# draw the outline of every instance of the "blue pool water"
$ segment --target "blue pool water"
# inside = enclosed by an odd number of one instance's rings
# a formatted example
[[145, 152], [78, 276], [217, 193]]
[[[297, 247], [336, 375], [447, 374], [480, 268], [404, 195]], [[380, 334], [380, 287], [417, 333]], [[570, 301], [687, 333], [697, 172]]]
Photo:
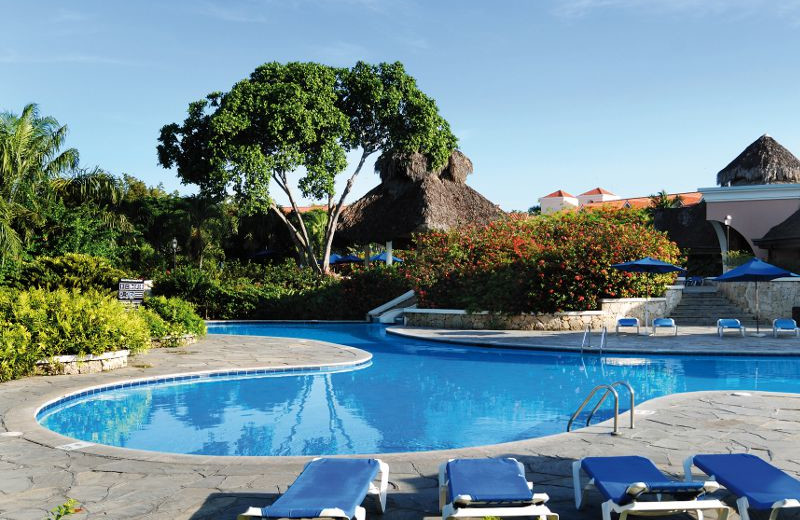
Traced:
[[[112, 390], [67, 402], [40, 413], [39, 422], [58, 433], [86, 441], [136, 449], [208, 455], [310, 455], [432, 450], [498, 443], [563, 432], [570, 414], [595, 384], [628, 380], [636, 390], [638, 402], [676, 392], [719, 389], [800, 392], [800, 357], [578, 355], [574, 353], [493, 349], [422, 342], [389, 335], [381, 325], [351, 324], [216, 324], [209, 327], [210, 334], [241, 334], [316, 339], [358, 347], [374, 354], [372, 364], [354, 371], [297, 375], [229, 377]], [[624, 397], [620, 408], [628, 408]], [[598, 420], [609, 416], [609, 408]]]

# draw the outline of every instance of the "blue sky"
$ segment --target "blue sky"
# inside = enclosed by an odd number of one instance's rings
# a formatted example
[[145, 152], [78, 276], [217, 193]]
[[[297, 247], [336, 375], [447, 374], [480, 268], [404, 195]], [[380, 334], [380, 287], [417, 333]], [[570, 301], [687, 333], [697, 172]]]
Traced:
[[[560, 188], [576, 194], [599, 185], [623, 196], [646, 195], [660, 190], [685, 191], [714, 184], [715, 174], [760, 134], [767, 133], [800, 155], [800, 0], [520, 0], [516, 1], [374, 0], [261, 0], [138, 2], [0, 0], [4, 21], [0, 39], [0, 110], [20, 111], [29, 101], [70, 127], [69, 145], [79, 148], [84, 166], [98, 165], [116, 174], [127, 172], [151, 183], [186, 192], [173, 172], [158, 167], [155, 150], [158, 131], [166, 123], [182, 120], [188, 103], [214, 90], [226, 90], [262, 62], [303, 60], [346, 66], [358, 61], [402, 61], [424, 91], [433, 96], [460, 139], [460, 147], [476, 164], [468, 183], [507, 210], [528, 208], [541, 196]], [[379, 182], [371, 169], [361, 174], [353, 193], [357, 198]]]

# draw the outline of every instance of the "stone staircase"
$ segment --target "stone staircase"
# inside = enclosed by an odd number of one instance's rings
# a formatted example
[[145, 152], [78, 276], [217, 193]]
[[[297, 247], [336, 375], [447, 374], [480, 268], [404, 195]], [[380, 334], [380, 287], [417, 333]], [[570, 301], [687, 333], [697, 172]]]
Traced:
[[[704, 286], [700, 287], [685, 287], [679, 304], [670, 315], [679, 326], [715, 326], [718, 318], [739, 318], [743, 325], [749, 329], [756, 326], [755, 316], [748, 314], [742, 309], [734, 304], [721, 293], [717, 291], [716, 287]], [[771, 323], [761, 318], [760, 325], [762, 329], [771, 329]]]

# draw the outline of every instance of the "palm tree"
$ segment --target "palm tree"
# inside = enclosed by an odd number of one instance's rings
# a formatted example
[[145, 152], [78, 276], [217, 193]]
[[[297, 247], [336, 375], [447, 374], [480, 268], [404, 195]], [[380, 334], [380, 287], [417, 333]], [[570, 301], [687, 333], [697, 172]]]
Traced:
[[675, 195], [671, 197], [665, 190], [661, 190], [660, 192], [654, 195], [650, 195], [650, 209], [660, 209], [679, 208], [684, 204], [681, 195]]
[[40, 117], [37, 105], [29, 103], [18, 116], [10, 112], [0, 113], [0, 200], [0, 260], [5, 261], [7, 257], [15, 257], [20, 253], [22, 241], [19, 233], [21, 227], [27, 232], [31, 222], [36, 222], [41, 201], [50, 194], [50, 181], [65, 172], [77, 167], [79, 158], [78, 151], [72, 148], [61, 151], [67, 132], [67, 126], [61, 126], [53, 117]]

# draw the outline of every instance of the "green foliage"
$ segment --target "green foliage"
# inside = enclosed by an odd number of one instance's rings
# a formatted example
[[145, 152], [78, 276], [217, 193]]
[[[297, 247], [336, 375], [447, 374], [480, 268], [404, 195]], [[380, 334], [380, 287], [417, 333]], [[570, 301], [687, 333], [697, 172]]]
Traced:
[[3, 337], [3, 355], [2, 375], [4, 379], [23, 376], [30, 373], [36, 360], [59, 355], [86, 355], [127, 349], [134, 353], [146, 350], [150, 344], [150, 333], [147, 323], [135, 310], [129, 310], [112, 296], [95, 291], [82, 292], [75, 289], [69, 290], [61, 288], [56, 290], [33, 289], [26, 291], [7, 289], [0, 291], [0, 327]]
[[73, 499], [68, 499], [65, 503], [56, 507], [49, 512], [47, 517], [43, 520], [59, 520], [67, 516], [83, 511], [78, 502]]
[[0, 320], [0, 381], [5, 381], [33, 373], [36, 361], [43, 358], [40, 346], [31, 342], [31, 335], [22, 324]]
[[724, 254], [724, 261], [725, 265], [729, 268], [734, 268], [742, 265], [753, 259], [754, 257], [753, 253], [749, 251], [729, 251]]
[[[166, 168], [176, 167], [184, 182], [198, 185], [205, 196], [221, 199], [232, 191], [244, 215], [272, 210], [287, 226], [298, 252], [313, 269], [318, 270], [316, 256], [323, 256], [322, 270], [327, 269], [327, 260], [339, 215], [354, 178], [360, 171], [367, 157], [376, 152], [403, 153], [422, 152], [434, 168], [444, 165], [458, 142], [432, 99], [422, 93], [400, 63], [371, 65], [359, 61], [352, 69], [339, 69], [314, 63], [271, 63], [257, 67], [249, 78], [236, 83], [228, 93], [211, 93], [205, 99], [190, 104], [187, 117], [182, 124], [168, 124], [162, 128], [158, 148], [159, 162]], [[303, 196], [328, 202], [328, 218], [324, 228], [323, 251], [319, 255], [314, 252], [315, 241], [306, 228], [305, 215], [297, 214], [295, 223], [274, 203], [270, 190], [271, 182], [284, 191], [296, 211], [293, 183], [287, 176], [294, 172], [303, 172], [295, 184]], [[361, 157], [337, 203], [333, 200], [335, 179], [347, 166], [347, 152], [361, 148]]]
[[23, 238], [30, 234], [31, 226], [40, 220], [39, 209], [50, 194], [50, 180], [76, 167], [78, 163], [78, 152], [74, 149], [61, 150], [67, 134], [67, 126], [61, 126], [53, 117], [40, 117], [37, 105], [30, 104], [25, 106], [20, 116], [9, 112], [0, 113], [0, 260], [19, 257], [22, 251]]
[[22, 265], [19, 277], [19, 282], [22, 287], [36, 287], [49, 289], [64, 288], [72, 288], [84, 290], [96, 290], [102, 292], [115, 292], [120, 278], [126, 278], [125, 272], [116, 268], [105, 258], [79, 254], [70, 253], [62, 256], [54, 257], [41, 256], [30, 262], [26, 262]]
[[675, 275], [643, 275], [623, 272], [610, 268], [611, 264], [651, 256], [672, 263], [679, 262], [679, 249], [662, 233], [655, 230], [643, 211], [601, 209], [596, 211], [564, 212], [536, 217], [516, 216], [481, 227], [449, 232], [434, 232], [416, 237], [417, 249], [408, 274], [417, 292], [421, 308], [460, 308], [512, 313], [529, 312], [543, 313], [597, 309], [602, 298], [634, 297], [661, 294]]
[[180, 297], [193, 303], [207, 318], [222, 319], [363, 319], [368, 311], [408, 290], [410, 286], [404, 274], [395, 266], [389, 268], [379, 265], [366, 269], [355, 269], [350, 277], [342, 278], [322, 275], [288, 262], [279, 265], [231, 264], [220, 273], [211, 273], [194, 268], [184, 267], [155, 280], [154, 293]]
[[162, 296], [146, 297], [144, 304], [145, 309], [152, 311], [171, 327], [170, 334], [175, 335], [180, 335], [191, 334], [195, 336], [203, 336], [206, 332], [205, 324], [202, 318], [198, 316], [192, 304], [182, 299], [173, 297], [169, 298]]

